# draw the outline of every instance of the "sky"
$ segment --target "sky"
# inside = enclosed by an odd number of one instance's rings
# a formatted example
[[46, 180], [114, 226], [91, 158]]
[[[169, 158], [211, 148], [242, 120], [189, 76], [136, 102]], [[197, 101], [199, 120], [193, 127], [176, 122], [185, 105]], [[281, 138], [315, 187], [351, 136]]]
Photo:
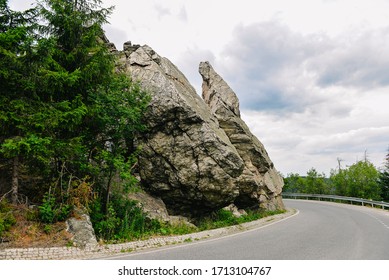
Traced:
[[[242, 117], [252, 131], [264, 145], [276, 167], [282, 174], [297, 173], [304, 176], [311, 167], [327, 175], [340, 164], [343, 168], [367, 157], [378, 169], [383, 166], [389, 146], [389, 0], [242, 0], [238, 1], [206, 0], [107, 0], [102, 2], [105, 7], [114, 5], [115, 9], [109, 20], [110, 24], [104, 27], [107, 37], [121, 50], [124, 42], [130, 41], [134, 44], [149, 45], [160, 55], [169, 59], [182, 71], [200, 95], [202, 81], [197, 69], [201, 61], [209, 61], [239, 97]], [[12, 9], [27, 9], [33, 1], [19, 0], [9, 0]]]

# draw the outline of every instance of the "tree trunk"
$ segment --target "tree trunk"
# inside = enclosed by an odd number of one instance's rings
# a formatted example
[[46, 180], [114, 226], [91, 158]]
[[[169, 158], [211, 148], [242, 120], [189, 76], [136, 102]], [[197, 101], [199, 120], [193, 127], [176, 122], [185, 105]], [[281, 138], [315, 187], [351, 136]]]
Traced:
[[106, 188], [107, 188], [106, 196], [105, 201], [105, 214], [108, 214], [109, 205], [110, 197], [111, 187], [111, 183], [113, 175], [111, 174], [113, 174], [112, 170], [110, 170], [109, 175], [107, 186]]
[[19, 176], [19, 156], [15, 156], [13, 160], [13, 164], [12, 179], [12, 202], [13, 204], [17, 204], [18, 200], [19, 180], [18, 181]]

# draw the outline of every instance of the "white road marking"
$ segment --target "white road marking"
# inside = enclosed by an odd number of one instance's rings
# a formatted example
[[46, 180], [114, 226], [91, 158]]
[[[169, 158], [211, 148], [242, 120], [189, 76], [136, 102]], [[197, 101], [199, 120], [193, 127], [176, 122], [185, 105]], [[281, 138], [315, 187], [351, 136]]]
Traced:
[[379, 218], [368, 213], [365, 213], [376, 220], [385, 227], [385, 228], [389, 230], [389, 225], [388, 225]]

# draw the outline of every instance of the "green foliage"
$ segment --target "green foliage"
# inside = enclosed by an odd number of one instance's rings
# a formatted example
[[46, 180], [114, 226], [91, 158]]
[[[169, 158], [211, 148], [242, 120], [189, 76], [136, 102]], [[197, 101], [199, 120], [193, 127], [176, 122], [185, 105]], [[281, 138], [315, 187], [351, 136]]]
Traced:
[[93, 226], [98, 237], [107, 240], [130, 240], [142, 237], [145, 232], [146, 222], [146, 216], [142, 211], [140, 207], [138, 207], [135, 201], [127, 200], [123, 198], [117, 197], [112, 200], [108, 207], [108, 212], [106, 213], [102, 206], [101, 199], [95, 200], [91, 207], [91, 211], [90, 215]]
[[108, 208], [108, 212], [104, 215], [102, 215], [101, 214], [102, 218], [101, 220], [97, 220], [92, 218], [92, 224], [93, 224], [98, 237], [108, 240], [116, 239], [115, 238], [115, 233], [120, 225], [120, 220], [116, 215], [114, 208], [110, 205]]
[[290, 174], [284, 179], [285, 185], [283, 191], [286, 192], [307, 193], [314, 194], [331, 194], [377, 200], [381, 200], [383, 194], [385, 189], [382, 186], [382, 176], [374, 165], [367, 160], [359, 161], [352, 165], [344, 169], [331, 170], [330, 178], [325, 178], [324, 174], [319, 174], [313, 167], [308, 171], [306, 176], [303, 177], [297, 174]]
[[48, 234], [52, 231], [52, 227], [51, 224], [48, 224], [44, 225], [43, 231], [47, 234]]
[[27, 221], [33, 221], [31, 222], [38, 221], [39, 221], [39, 208], [37, 209], [26, 209], [25, 213], [25, 217]]
[[55, 198], [51, 198], [47, 195], [46, 194], [43, 200], [43, 204], [39, 206], [39, 217], [42, 222], [46, 223], [50, 223], [54, 222], [54, 218], [55, 214], [54, 212], [55, 202]]
[[156, 234], [165, 235], [182, 235], [190, 233], [191, 233], [198, 230], [197, 229], [184, 223], [180, 223], [171, 225], [171, 224], [163, 222], [157, 221], [159, 223], [155, 226], [155, 230]]
[[311, 168], [307, 173], [307, 175], [303, 177], [296, 173], [290, 173], [284, 180], [285, 184], [283, 190], [285, 192], [300, 193], [323, 194], [327, 194], [331, 193], [331, 187], [325, 177], [325, 174], [319, 174], [315, 168]]
[[326, 183], [325, 179], [325, 175], [324, 173], [320, 174], [317, 172], [315, 168], [311, 168], [307, 173], [306, 180], [306, 187], [305, 192], [307, 193], [322, 194], [329, 194], [330, 192], [330, 186]]
[[46, 194], [43, 199], [43, 203], [38, 207], [39, 209], [39, 219], [44, 223], [53, 223], [58, 221], [62, 221], [66, 220], [69, 216], [71, 212], [72, 208], [70, 205], [66, 204], [57, 203], [55, 198], [49, 194]]
[[379, 173], [373, 164], [366, 160], [364, 161], [360, 161], [352, 165], [346, 169], [342, 169], [337, 171], [332, 171], [330, 179], [334, 187], [336, 194], [347, 196], [354, 197], [377, 200], [381, 200], [381, 191], [379, 185]]
[[126, 241], [144, 238], [154, 235], [160, 235], [183, 234], [193, 232], [193, 228], [184, 224], [171, 225], [167, 223], [157, 220], [148, 218], [139, 204], [135, 201], [126, 199], [121, 195], [114, 195], [108, 207], [108, 212], [106, 215], [99, 198], [91, 204], [90, 211], [90, 215], [92, 223], [98, 238], [108, 241]]
[[3, 200], [0, 200], [0, 237], [2, 237], [4, 233], [8, 231], [16, 222], [16, 220], [13, 214], [13, 209], [5, 199], [1, 199]]
[[297, 173], [289, 173], [284, 179], [284, 185], [283, 190], [284, 192], [297, 193], [302, 193], [304, 192], [306, 188], [305, 185], [305, 181], [303, 177], [302, 177]]
[[256, 220], [269, 216], [284, 213], [284, 210], [267, 211], [261, 210], [249, 210], [246, 215], [243, 215], [239, 217], [235, 217], [232, 212], [224, 209], [219, 209], [208, 216], [201, 218], [197, 223], [199, 230], [206, 230], [236, 225]]
[[227, 210], [221, 209], [214, 214], [212, 218], [214, 226], [215, 227], [217, 228], [227, 226], [233, 225], [238, 223], [237, 218], [233, 216], [232, 212]]
[[[16, 193], [20, 191], [18, 184], [28, 186], [27, 194], [33, 189], [39, 192], [33, 192], [40, 199], [49, 188], [56, 194], [56, 200], [63, 202], [73, 189], [74, 178], [88, 178], [85, 184], [93, 189], [88, 192], [100, 196], [104, 211], [107, 215], [110, 196], [114, 184], [121, 185], [124, 190], [136, 187], [136, 181], [132, 175], [132, 168], [135, 164], [137, 151], [133, 144], [134, 135], [145, 128], [141, 120], [150, 98], [140, 87], [129, 78], [115, 70], [115, 57], [110, 53], [102, 40], [103, 32], [102, 25], [106, 24], [113, 8], [104, 8], [100, 0], [39, 0], [32, 9], [22, 12], [15, 12], [10, 10], [5, 0], [0, 0], [0, 7], [0, 158], [2, 162], [0, 171], [12, 170], [12, 188]], [[59, 219], [53, 217], [51, 200], [46, 197], [42, 207], [42, 218], [47, 221]], [[26, 182], [22, 172], [36, 178], [33, 185]]]
[[248, 211], [248, 215], [243, 215], [238, 218], [234, 217], [232, 213], [223, 209], [216, 211], [210, 215], [197, 221], [198, 229], [183, 223], [179, 223], [174, 225], [147, 217], [143, 210], [136, 201], [128, 200], [121, 196], [116, 195], [112, 197], [108, 210], [108, 214], [105, 214], [100, 200], [95, 200], [90, 209], [90, 214], [91, 220], [98, 238], [108, 241], [126, 241], [149, 237], [155, 235], [169, 235], [186, 234], [200, 230], [205, 230], [235, 225], [259, 219], [271, 215], [283, 213], [285, 211], [265, 211], [261, 210], [253, 211]]

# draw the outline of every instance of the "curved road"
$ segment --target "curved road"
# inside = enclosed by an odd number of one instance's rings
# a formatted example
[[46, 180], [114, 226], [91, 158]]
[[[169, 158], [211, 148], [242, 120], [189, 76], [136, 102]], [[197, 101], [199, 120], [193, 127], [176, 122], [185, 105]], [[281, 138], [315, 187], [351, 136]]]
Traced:
[[269, 226], [223, 238], [207, 240], [193, 243], [115, 256], [108, 259], [148, 259], [187, 260], [194, 259], [198, 260], [217, 259], [221, 260], [226, 259], [245, 260], [263, 259], [272, 260], [318, 260], [323, 259], [327, 260], [380, 259], [389, 260], [389, 211], [386, 211], [364, 207], [324, 202], [284, 199], [287, 207], [298, 209], [299, 214], [291, 218]]

